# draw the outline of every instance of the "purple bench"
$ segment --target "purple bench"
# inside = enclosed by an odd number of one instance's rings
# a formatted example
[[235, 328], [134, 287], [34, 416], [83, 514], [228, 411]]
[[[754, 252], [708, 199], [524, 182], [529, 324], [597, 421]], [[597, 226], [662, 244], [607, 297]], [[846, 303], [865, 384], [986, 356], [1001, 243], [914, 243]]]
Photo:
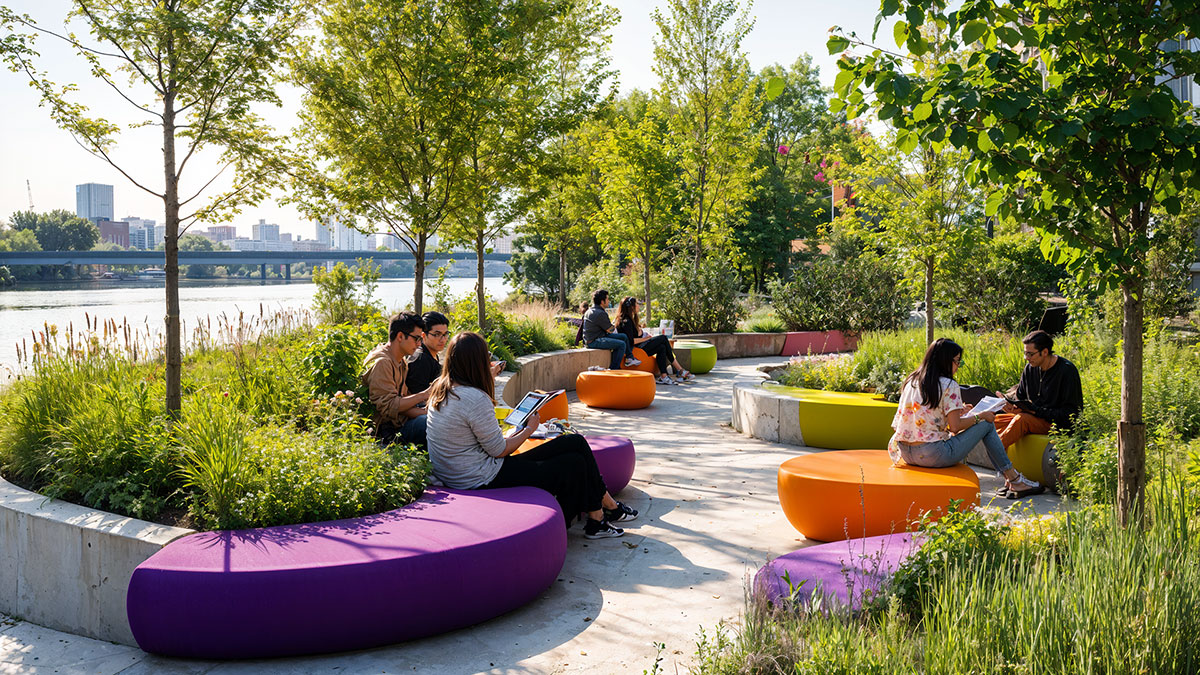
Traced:
[[588, 435], [586, 438], [596, 460], [599, 471], [604, 480], [610, 494], [615, 495], [625, 488], [629, 484], [634, 472], [636, 460], [634, 446], [630, 439], [613, 435], [593, 436]]
[[790, 592], [789, 585], [798, 589], [796, 600], [807, 605], [819, 592], [826, 601], [858, 609], [865, 593], [878, 591], [906, 557], [915, 551], [914, 533], [905, 532], [829, 543], [804, 548], [776, 558], [760, 569], [755, 578], [755, 588], [765, 593], [770, 602], [775, 603], [781, 598], [787, 598]]
[[561, 512], [554, 498], [540, 489], [521, 487], [480, 491], [430, 489], [414, 504], [381, 514], [346, 520], [246, 530], [199, 533], [175, 540], [136, 568], [127, 595], [128, 619], [138, 644], [144, 651], [187, 658], [256, 658], [342, 651], [383, 645], [445, 632], [490, 619], [526, 604], [553, 583], [564, 564], [567, 540]]

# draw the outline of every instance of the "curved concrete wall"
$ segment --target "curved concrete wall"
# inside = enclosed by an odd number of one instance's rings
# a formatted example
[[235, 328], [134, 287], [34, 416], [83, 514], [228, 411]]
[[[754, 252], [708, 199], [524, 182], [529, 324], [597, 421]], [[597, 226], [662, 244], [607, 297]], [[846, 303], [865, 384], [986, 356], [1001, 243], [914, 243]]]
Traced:
[[126, 596], [133, 569], [171, 541], [194, 531], [119, 516], [48, 498], [0, 479], [0, 612], [58, 630], [128, 645], [135, 645], [126, 614]]
[[534, 390], [547, 390], [564, 389], [573, 392], [577, 375], [593, 366], [608, 367], [611, 353], [607, 350], [579, 349], [566, 350], [528, 355], [518, 358], [520, 370], [498, 379], [497, 385], [501, 390], [496, 397], [509, 405], [516, 405], [525, 394]]
[[798, 445], [805, 445], [800, 427], [799, 414], [799, 399], [786, 395], [773, 393], [761, 387], [764, 378], [759, 376], [738, 377], [733, 383], [732, 402], [732, 425], [737, 431], [762, 440]]

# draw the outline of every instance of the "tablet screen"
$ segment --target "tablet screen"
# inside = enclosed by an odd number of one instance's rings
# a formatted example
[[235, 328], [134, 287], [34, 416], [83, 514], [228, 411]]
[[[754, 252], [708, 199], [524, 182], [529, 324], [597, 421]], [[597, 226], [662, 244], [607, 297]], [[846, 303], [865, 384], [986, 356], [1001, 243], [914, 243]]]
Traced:
[[536, 409], [545, 398], [545, 395], [534, 392], [530, 392], [523, 398], [513, 410], [504, 420], [505, 423], [518, 427], [523, 427], [530, 414]]

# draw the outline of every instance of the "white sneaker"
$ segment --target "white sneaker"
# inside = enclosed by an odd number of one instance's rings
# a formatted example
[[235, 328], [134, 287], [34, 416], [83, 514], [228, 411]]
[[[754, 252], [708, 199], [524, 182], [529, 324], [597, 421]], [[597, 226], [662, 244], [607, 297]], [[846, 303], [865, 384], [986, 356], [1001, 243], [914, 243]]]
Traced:
[[641, 365], [641, 361], [637, 359], [632, 357], [628, 357], [624, 362], [624, 366], [631, 368], [636, 366]]

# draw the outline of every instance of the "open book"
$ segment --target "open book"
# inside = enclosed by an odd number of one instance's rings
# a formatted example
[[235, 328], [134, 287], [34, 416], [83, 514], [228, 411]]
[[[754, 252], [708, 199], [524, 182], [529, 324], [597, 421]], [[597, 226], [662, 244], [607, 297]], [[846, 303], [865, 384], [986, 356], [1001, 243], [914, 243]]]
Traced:
[[1005, 398], [1001, 398], [992, 396], [985, 396], [970, 410], [969, 414], [997, 413], [1002, 412], [1004, 407], [1007, 402]]

